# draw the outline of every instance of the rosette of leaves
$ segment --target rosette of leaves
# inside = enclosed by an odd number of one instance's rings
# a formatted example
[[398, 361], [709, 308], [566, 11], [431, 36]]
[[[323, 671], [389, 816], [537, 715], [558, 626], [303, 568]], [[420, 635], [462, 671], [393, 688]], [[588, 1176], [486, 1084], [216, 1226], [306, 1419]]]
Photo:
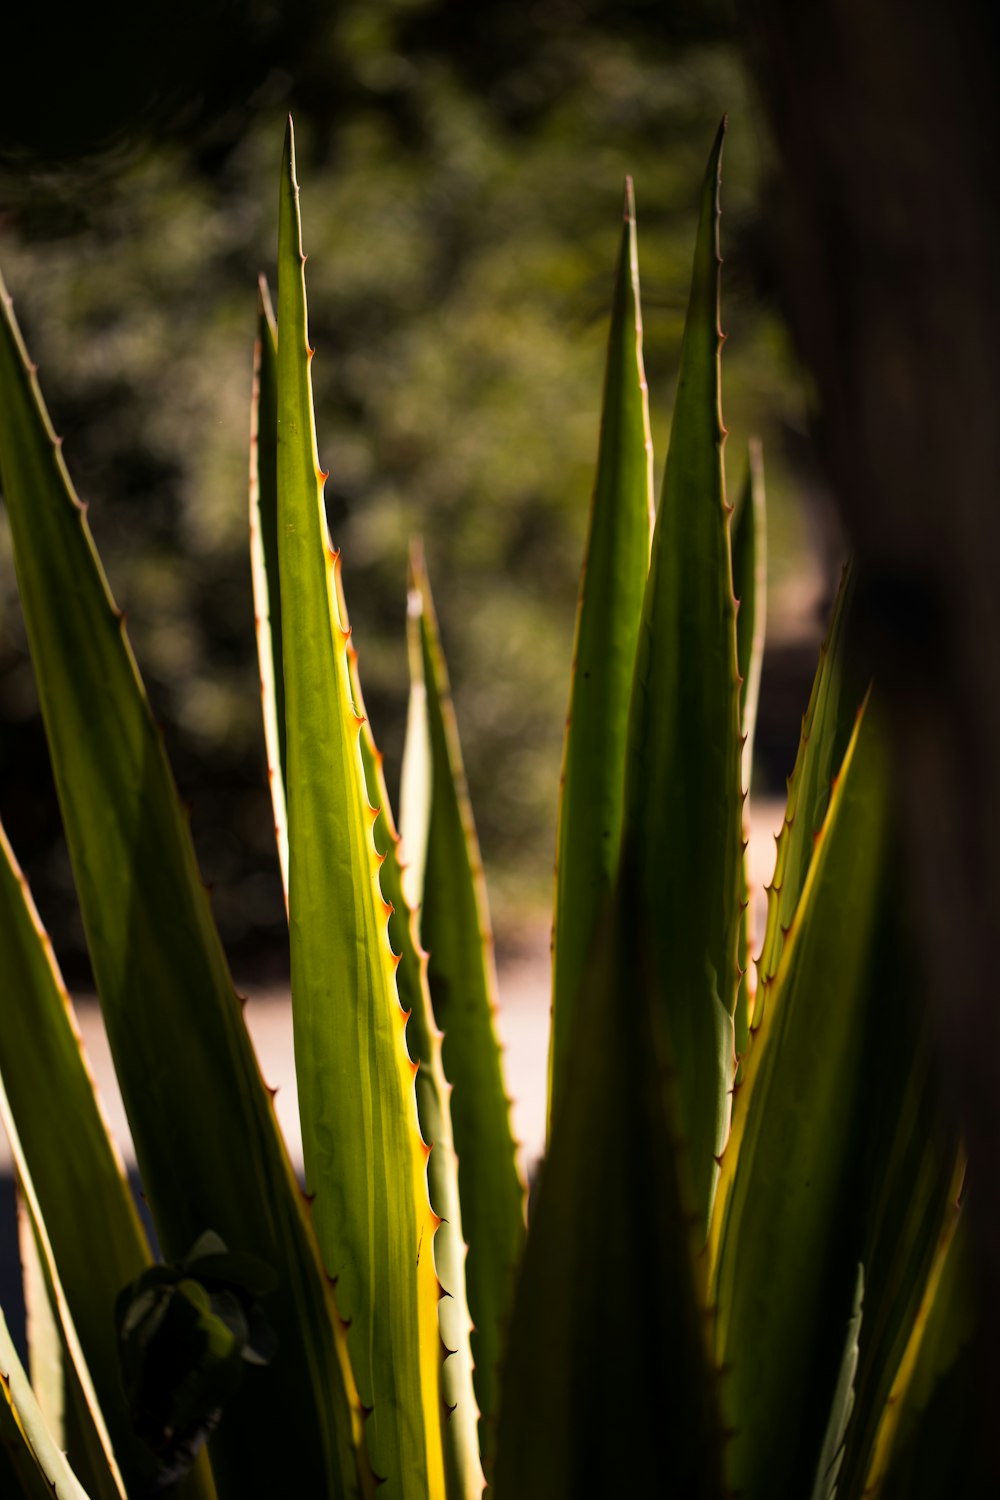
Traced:
[[105, 1022], [164, 1261], [156, 1265], [96, 1101], [67, 998], [12, 849], [0, 861], [0, 1102], [22, 1190], [31, 1381], [1, 1327], [0, 1463], [7, 1493], [140, 1497], [175, 1480], [183, 1496], [286, 1494], [466, 1499], [490, 1485], [501, 1499], [657, 1492], [686, 1498], [831, 1496], [983, 1494], [985, 1472], [975, 1437], [960, 1145], [938, 1101], [924, 994], [905, 918], [878, 697], [848, 669], [852, 582], [846, 574], [803, 723], [759, 955], [754, 962], [743, 842], [763, 623], [763, 484], [757, 463], [735, 512], [726, 499], [720, 388], [719, 131], [706, 176], [669, 451], [654, 523], [634, 210], [627, 191], [613, 304], [598, 459], [577, 627], [559, 828], [548, 1146], [529, 1226], [495, 1027], [496, 983], [482, 872], [426, 567], [414, 551], [408, 606], [413, 683], [399, 837], [363, 700], [339, 554], [329, 541], [313, 410], [298, 188], [290, 128], [281, 176], [276, 317], [262, 287], [252, 455], [252, 550], [269, 771], [287, 904], [305, 1192], [294, 1179], [228, 972], [162, 743], [5, 293], [0, 324], [0, 473], [46, 732]]

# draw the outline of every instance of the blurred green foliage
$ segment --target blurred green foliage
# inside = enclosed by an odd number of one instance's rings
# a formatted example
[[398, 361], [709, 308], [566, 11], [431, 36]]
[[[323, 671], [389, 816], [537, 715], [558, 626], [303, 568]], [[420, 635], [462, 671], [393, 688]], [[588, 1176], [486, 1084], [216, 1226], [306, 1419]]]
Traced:
[[[259, 182], [276, 180], [283, 111], [296, 112], [300, 161], [311, 185], [304, 226], [310, 281], [314, 374], [333, 540], [344, 549], [348, 597], [373, 725], [395, 784], [404, 709], [403, 613], [407, 538], [422, 532], [435, 577], [484, 853], [504, 924], [548, 897], [573, 614], [593, 465], [607, 305], [625, 173], [636, 179], [646, 345], [656, 452], [665, 451], [696, 207], [691, 191], [721, 113], [732, 116], [724, 175], [730, 489], [740, 482], [747, 435], [761, 433], [768, 456], [772, 578], [780, 585], [799, 558], [803, 535], [776, 431], [800, 423], [800, 403], [777, 318], [761, 294], [759, 186], [763, 151], [725, 4], [542, 0], [530, 9], [489, 0], [471, 10], [454, 0], [351, 0], [334, 8], [307, 0], [286, 7], [218, 2], [198, 32], [194, 12], [153, 7], [149, 37], [172, 31], [170, 46], [140, 45], [147, 84], [138, 103], [129, 30], [63, 38], [57, 50], [61, 91], [32, 116], [32, 81], [8, 51], [0, 73], [0, 256], [117, 597], [128, 607], [131, 635], [185, 795], [222, 931], [237, 967], [284, 964], [284, 923], [263, 765], [246, 538], [247, 439], [256, 273], [269, 269], [277, 204], [260, 199]], [[86, 963], [52, 796], [0, 511], [0, 807], [71, 977]], [[176, 39], [187, 37], [187, 71], [176, 63]]]

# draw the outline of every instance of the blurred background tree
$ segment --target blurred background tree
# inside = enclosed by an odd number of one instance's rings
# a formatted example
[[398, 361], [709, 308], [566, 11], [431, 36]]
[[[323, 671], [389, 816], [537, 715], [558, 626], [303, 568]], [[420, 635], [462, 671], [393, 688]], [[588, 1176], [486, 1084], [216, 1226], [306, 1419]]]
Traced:
[[[438, 592], [475, 806], [501, 930], [511, 932], [549, 901], [556, 795], [579, 564], [596, 443], [606, 320], [623, 176], [633, 174], [638, 198], [647, 364], [659, 476], [666, 444], [701, 173], [719, 115], [730, 112], [723, 206], [729, 488], [741, 482], [747, 436], [762, 434], [768, 466], [773, 642], [811, 675], [814, 622], [837, 544], [792, 496], [811, 487], [802, 396], [774, 309], [758, 197], [767, 148], [757, 126], [727, 0], [540, 0], [530, 8], [494, 0], [289, 0], [187, 1], [36, 12], [27, 37], [0, 57], [0, 257], [68, 459], [129, 628], [185, 799], [224, 937], [239, 972], [280, 976], [285, 960], [282, 911], [263, 765], [246, 541], [247, 438], [256, 274], [272, 267], [283, 113], [296, 114], [320, 438], [333, 540], [344, 549], [346, 585], [371, 718], [395, 783], [405, 711], [404, 585], [407, 538], [422, 532]], [[0, 809], [71, 979], [86, 982], [85, 959], [0, 511]], [[761, 746], [776, 781], [788, 770], [797, 723], [773, 670], [765, 679]]]

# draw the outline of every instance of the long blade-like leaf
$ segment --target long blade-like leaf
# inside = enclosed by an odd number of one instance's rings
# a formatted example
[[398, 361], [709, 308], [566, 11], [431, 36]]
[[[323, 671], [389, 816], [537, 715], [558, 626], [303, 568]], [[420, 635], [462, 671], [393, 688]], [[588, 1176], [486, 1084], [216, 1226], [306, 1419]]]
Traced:
[[483, 1492], [484, 1480], [479, 1454], [478, 1407], [475, 1401], [471, 1344], [472, 1324], [468, 1306], [465, 1266], [466, 1255], [450, 1104], [451, 1090], [443, 1071], [442, 1036], [433, 1015], [428, 976], [428, 958], [417, 937], [418, 916], [408, 905], [404, 891], [404, 871], [400, 861], [400, 842], [391, 815], [380, 755], [376, 750], [366, 722], [361, 739], [370, 800], [381, 809], [375, 828], [376, 845], [384, 860], [381, 870], [382, 890], [392, 909], [388, 928], [393, 951], [400, 956], [396, 973], [400, 1003], [409, 1014], [407, 1041], [419, 1069], [416, 1076], [416, 1096], [422, 1135], [431, 1148], [427, 1170], [431, 1205], [440, 1222], [434, 1237], [434, 1262], [442, 1293], [438, 1306], [441, 1339], [445, 1354], [441, 1369], [442, 1435], [448, 1500], [471, 1500]]
[[46, 1281], [42, 1258], [23, 1193], [19, 1189], [17, 1196], [18, 1245], [20, 1255], [29, 1377], [47, 1426], [63, 1451], [69, 1453], [70, 1444], [67, 1438], [67, 1393], [68, 1376], [58, 1315]]
[[294, 1450], [300, 1483], [317, 1493], [350, 1494], [358, 1488], [355, 1446], [361, 1417], [348, 1391], [342, 1336], [302, 1202], [252, 1049], [198, 870], [188, 827], [131, 651], [24, 350], [5, 288], [0, 285], [0, 477], [7, 506], [17, 572], [62, 813], [107, 1030], [143, 1179], [165, 1256], [178, 1263], [205, 1229], [214, 1229], [232, 1250], [250, 1252], [274, 1268], [279, 1282], [265, 1309], [280, 1343], [270, 1367], [250, 1370], [212, 1441], [213, 1468], [221, 1491], [245, 1494], [250, 1486], [278, 1493], [287, 1478], [284, 1451], [258, 1442], [260, 1431], [280, 1429]]
[[286, 719], [291, 965], [296, 1059], [307, 1186], [314, 1196], [314, 1221], [327, 1268], [337, 1282], [338, 1305], [349, 1322], [348, 1347], [361, 1399], [368, 1411], [365, 1434], [373, 1468], [391, 1496], [439, 1494], [443, 1483], [438, 1397], [440, 1349], [432, 1242], [436, 1222], [428, 1201], [425, 1147], [419, 1134], [412, 1065], [404, 1040], [406, 1017], [399, 1004], [373, 832], [377, 812], [367, 799], [348, 659], [349, 631], [339, 616], [335, 570], [340, 560], [329, 544], [316, 450], [294, 146], [289, 123], [280, 194], [278, 328], [278, 530]]
[[741, 682], [740, 699], [743, 737], [743, 785], [746, 792], [750, 791], [752, 759], [766, 627], [766, 512], [763, 459], [760, 442], [753, 439], [749, 445], [747, 477], [734, 509], [732, 525], [732, 562], [734, 595], [738, 602], [736, 625], [738, 670]]
[[948, 1373], [971, 1338], [974, 1320], [966, 1246], [954, 1243], [963, 1218], [957, 1190], [941, 1229], [932, 1264], [917, 1312], [910, 1325], [906, 1345], [881, 1415], [863, 1492], [867, 1496], [879, 1495], [888, 1470], [893, 1467], [897, 1478], [908, 1468], [903, 1456], [914, 1439], [914, 1432], [939, 1380]]
[[[392, 911], [389, 921], [390, 944], [399, 958], [396, 977], [400, 1006], [408, 1012], [407, 1045], [419, 1067], [415, 1084], [421, 1134], [432, 1150], [428, 1159], [428, 1184], [431, 1206], [440, 1221], [434, 1237], [434, 1262], [442, 1293], [437, 1306], [444, 1356], [440, 1370], [442, 1438], [448, 1500], [470, 1500], [482, 1491], [470, 1342], [471, 1326], [465, 1288], [465, 1250], [458, 1193], [457, 1161], [452, 1140], [449, 1093], [441, 1058], [441, 1035], [434, 1022], [427, 979], [427, 959], [416, 938], [416, 919], [403, 894], [404, 875], [379, 753], [366, 717], [360, 741], [369, 804], [380, 809], [374, 827], [375, 846], [383, 862], [380, 873], [381, 890]], [[271, 422], [277, 427], [277, 331], [262, 282], [253, 430], [257, 434], [251, 480], [251, 527], [262, 697], [276, 831], [287, 895], [287, 846], [283, 666], [280, 630], [265, 627], [262, 606], [280, 623], [280, 574], [278, 550], [276, 447], [263, 436]], [[355, 710], [365, 717], [355, 649], [348, 647], [348, 659]], [[338, 606], [342, 622], [347, 623], [346, 600], [338, 587]]]
[[23, 1202], [37, 1254], [37, 1266], [43, 1289], [61, 1336], [68, 1397], [65, 1410], [71, 1421], [63, 1424], [62, 1439], [70, 1429], [74, 1456], [74, 1469], [85, 1481], [95, 1500], [125, 1500], [126, 1492], [107, 1428], [60, 1279], [51, 1244], [42, 1220], [38, 1201], [5, 1090], [0, 1081], [0, 1120], [6, 1133], [17, 1170], [18, 1190]]
[[826, 814], [832, 782], [849, 738], [860, 698], [856, 699], [846, 678], [847, 635], [855, 584], [853, 564], [844, 570], [827, 634], [824, 640], [805, 715], [795, 763], [789, 782], [785, 818], [777, 840], [775, 869], [768, 892], [767, 922], [758, 968], [758, 994], [753, 1025], [758, 1026], [763, 1018], [768, 989], [778, 970], [785, 934], [791, 926], [812, 858], [814, 837]]
[[[38, 1206], [80, 1344], [127, 1485], [143, 1492], [151, 1484], [157, 1468], [149, 1450], [135, 1437], [122, 1387], [114, 1318], [115, 1296], [151, 1263], [151, 1256], [118, 1152], [100, 1110], [72, 1011], [49, 942], [4, 831], [0, 826], [0, 952], [3, 964], [3, 1024], [0, 1028], [0, 1073]], [[188, 1481], [190, 1495], [213, 1493], [205, 1463]], [[45, 1285], [35, 1287], [47, 1303]]]
[[875, 1500], [977, 1500], [993, 1492], [992, 1415], [984, 1399], [979, 1354], [975, 1338], [977, 1313], [965, 1207], [949, 1226], [942, 1241], [942, 1252], [908, 1355], [906, 1372], [896, 1392], [896, 1404], [887, 1414], [886, 1443], [864, 1494]]
[[0, 1464], [0, 1478], [4, 1483], [3, 1494], [21, 1494], [28, 1500], [89, 1500], [86, 1493], [48, 1429], [18, 1356], [3, 1315], [0, 1311], [0, 1446], [5, 1458]]
[[496, 1478], [497, 1500], [574, 1500], [580, 1496], [658, 1495], [721, 1500], [723, 1438], [706, 1344], [706, 1318], [694, 1265], [702, 1247], [686, 1178], [685, 1152], [679, 1135], [668, 1037], [649, 962], [650, 946], [626, 871], [623, 886], [582, 994], [563, 1096], [534, 1205], [505, 1359]]
[[429, 975], [434, 1014], [444, 1033], [444, 1069], [452, 1087], [451, 1108], [465, 1235], [468, 1243], [467, 1280], [477, 1401], [481, 1410], [480, 1445], [489, 1479], [501, 1349], [525, 1230], [523, 1185], [519, 1174], [495, 1026], [496, 974], [482, 872], [448, 683], [427, 576], [418, 550], [412, 554], [411, 611], [411, 676], [425, 688], [432, 771], [430, 806], [422, 838], [408, 813], [408, 844], [421, 843], [424, 872], [420, 937], [430, 954]]
[[903, 862], [898, 843], [891, 851], [877, 919], [878, 933], [871, 966], [864, 1052], [858, 1075], [859, 1102], [853, 1123], [845, 1192], [847, 1207], [840, 1217], [837, 1234], [847, 1253], [860, 1255], [865, 1265], [865, 1326], [855, 1387], [857, 1399], [841, 1471], [840, 1489], [845, 1496], [863, 1490], [881, 1418], [896, 1380], [933, 1268], [936, 1251], [954, 1204], [964, 1167], [956, 1125], [943, 1100], [930, 999], [917, 933], [909, 927], [897, 880]]
[[888, 786], [885, 756], [875, 716], [869, 709], [858, 726], [831, 802], [765, 1023], [749, 1055], [743, 1088], [747, 1101], [734, 1128], [735, 1175], [725, 1180], [716, 1211], [719, 1218], [716, 1353], [727, 1374], [724, 1392], [727, 1419], [734, 1432], [728, 1455], [728, 1482], [749, 1497], [789, 1498], [805, 1493], [813, 1481], [842, 1355], [843, 1329], [852, 1301], [857, 1261], [838, 1256], [844, 1173], [852, 1143], [850, 1125], [860, 1102], [859, 1065], [863, 1057], [871, 955], [877, 932], [881, 873], [886, 853]]
[[554, 1119], [569, 1051], [576, 1000], [589, 965], [594, 934], [616, 879], [621, 835], [628, 705], [648, 566], [652, 504], [652, 453], [642, 342], [634, 201], [631, 180], [626, 183], [625, 210], [610, 327], [598, 460], [578, 606], [571, 693], [564, 754], [558, 837], [553, 935], [553, 999], [549, 1067], [548, 1121]]
[[739, 695], [729, 533], [722, 458], [724, 435], [720, 410], [718, 200], [723, 130], [720, 126], [706, 176], [670, 444], [654, 536], [631, 707], [626, 792], [626, 837], [633, 839], [639, 863], [640, 897], [653, 938], [656, 981], [666, 1012], [677, 1065], [682, 1124], [689, 1145], [697, 1209], [706, 1232], [717, 1176], [716, 1162], [727, 1136], [734, 1065], [733, 1015], [737, 991], [737, 951], [740, 915], [741, 808]]
[[735, 1084], [742, 1083], [742, 1059], [748, 1045], [751, 1014], [756, 987], [751, 955], [752, 896], [747, 866], [753, 752], [765, 634], [766, 612], [766, 519], [763, 462], [760, 444], [755, 440], [750, 442], [747, 477], [735, 508], [732, 526], [732, 558], [734, 595], [738, 603], [736, 625], [742, 735], [742, 783], [745, 796], [743, 815], [744, 847], [740, 888], [741, 916], [739, 946], [739, 983], [734, 1017], [736, 1054], [739, 1061]]
[[848, 1324], [843, 1353], [831, 1403], [827, 1427], [817, 1466], [816, 1478], [812, 1490], [812, 1500], [836, 1500], [840, 1471], [843, 1463], [845, 1438], [855, 1402], [854, 1386], [858, 1364], [864, 1288], [863, 1267], [859, 1265], [855, 1295]]
[[288, 873], [287, 809], [285, 791], [287, 753], [278, 554], [277, 449], [278, 412], [277, 405], [277, 330], [266, 282], [262, 276], [259, 285], [259, 312], [255, 357], [251, 428], [250, 499], [250, 544], [256, 631], [267, 764], [281, 874], [287, 903]]

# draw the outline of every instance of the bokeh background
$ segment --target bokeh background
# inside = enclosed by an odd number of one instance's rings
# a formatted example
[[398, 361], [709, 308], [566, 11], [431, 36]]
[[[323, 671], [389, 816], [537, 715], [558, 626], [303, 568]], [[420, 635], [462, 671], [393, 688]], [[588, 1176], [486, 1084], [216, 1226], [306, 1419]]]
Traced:
[[[340, 547], [368, 708], [395, 786], [405, 718], [405, 559], [409, 536], [422, 534], [434, 580], [499, 936], [508, 945], [541, 919], [550, 898], [556, 798], [578, 576], [596, 446], [607, 316], [625, 173], [636, 179], [647, 370], [659, 481], [666, 446], [701, 175], [719, 116], [729, 113], [723, 189], [724, 383], [729, 488], [741, 484], [750, 434], [763, 437], [768, 486], [771, 599], [761, 715], [759, 791], [776, 791], [790, 768], [824, 607], [842, 550], [817, 484], [808, 437], [808, 394], [794, 366], [774, 293], [768, 246], [768, 147], [725, 0], [484, 0], [184, 1], [35, 11], [20, 42], [0, 53], [0, 261], [45, 392], [165, 735], [233, 967], [245, 981], [280, 982], [288, 961], [263, 757], [247, 544], [248, 428], [257, 273], [273, 271], [279, 160], [286, 112], [296, 119], [320, 444], [333, 540]], [[5, 519], [0, 508], [0, 811], [72, 984], [87, 986], [89, 974], [18, 608]]]

